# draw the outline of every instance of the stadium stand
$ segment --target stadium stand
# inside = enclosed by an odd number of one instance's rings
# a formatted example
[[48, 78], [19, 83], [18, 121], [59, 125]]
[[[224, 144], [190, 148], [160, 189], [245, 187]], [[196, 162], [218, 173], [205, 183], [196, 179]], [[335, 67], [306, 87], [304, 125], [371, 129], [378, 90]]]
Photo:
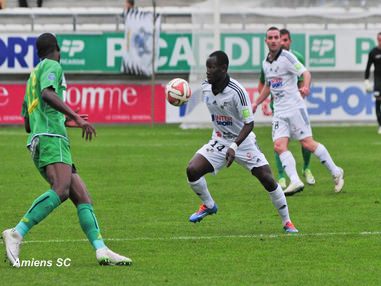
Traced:
[[[224, 19], [221, 29], [232, 31], [262, 29], [271, 24], [276, 24], [290, 28], [328, 29], [342, 28], [346, 29], [367, 28], [377, 29], [381, 27], [379, 20], [381, 13], [381, 5], [379, 1], [352, 1], [346, 0], [326, 1], [322, 0], [316, 1], [258, 1], [251, 1], [251, 6], [244, 11], [235, 9], [233, 4], [228, 10], [221, 9]], [[118, 31], [123, 30], [122, 10], [124, 1], [105, 1], [93, 0], [74, 1], [70, 0], [65, 2], [50, 0], [45, 0], [42, 8], [36, 8], [36, 1], [29, 1], [31, 8], [17, 8], [18, 0], [7, 0], [7, 9], [0, 11], [1, 18], [0, 25], [0, 30], [8, 32], [15, 31], [43, 31], [47, 30], [64, 31]], [[192, 23], [191, 19], [194, 9], [188, 5], [189, 1], [179, 0], [181, 1], [164, 0], [166, 1], [157, 1], [157, 12], [162, 15], [162, 31], [188, 31], [192, 29]], [[152, 1], [143, 0], [137, 2], [137, 6], [146, 10], [152, 10]], [[275, 2], [283, 11], [274, 15], [272, 7]], [[203, 1], [192, 1], [193, 5]]]

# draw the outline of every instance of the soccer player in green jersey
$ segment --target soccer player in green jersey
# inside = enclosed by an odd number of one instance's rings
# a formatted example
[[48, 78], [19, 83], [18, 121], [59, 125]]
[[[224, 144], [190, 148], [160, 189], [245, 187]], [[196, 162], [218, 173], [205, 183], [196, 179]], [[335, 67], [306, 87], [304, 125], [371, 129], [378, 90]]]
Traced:
[[79, 126], [82, 130], [82, 137], [90, 141], [95, 134], [95, 129], [87, 120], [87, 116], [78, 114], [72, 110], [64, 102], [64, 92], [66, 85], [60, 61], [60, 50], [55, 35], [48, 33], [44, 33], [37, 38], [36, 45], [38, 55], [42, 60], [31, 73], [27, 85], [22, 111], [26, 130], [29, 134], [27, 145], [31, 153], [34, 163], [41, 174], [50, 185], [50, 189], [35, 199], [31, 206], [15, 227], [2, 232], [7, 257], [12, 266], [17, 267], [21, 265], [19, 257], [20, 246], [24, 237], [30, 229], [48, 216], [52, 211], [69, 198], [76, 207], [81, 227], [96, 252], [96, 257], [100, 265], [128, 265], [132, 263], [131, 259], [120, 255], [107, 248], [101, 236], [99, 227], [86, 186], [78, 174], [72, 162], [69, 141], [65, 126]]
[[[282, 48], [287, 50], [293, 53], [300, 62], [304, 65], [305, 61], [303, 56], [299, 52], [290, 49], [291, 44], [292, 42], [290, 32], [286, 29], [281, 29], [280, 32], [281, 44]], [[302, 147], [301, 148], [304, 162], [302, 171], [307, 183], [311, 185], [315, 184], [315, 179], [312, 173], [310, 168], [310, 164], [311, 152]], [[278, 154], [274, 152], [275, 156], [275, 160], [278, 172], [278, 182], [284, 190], [287, 186], [287, 185], [285, 172]], [[262, 110], [264, 114], [269, 116], [272, 115], [274, 110], [272, 96], [269, 104], [268, 100], [262, 103]], [[258, 85], [258, 91], [260, 94], [264, 86], [265, 80], [263, 69], [261, 69], [260, 77]], [[299, 87], [303, 85], [303, 76], [298, 78], [298, 85]]]

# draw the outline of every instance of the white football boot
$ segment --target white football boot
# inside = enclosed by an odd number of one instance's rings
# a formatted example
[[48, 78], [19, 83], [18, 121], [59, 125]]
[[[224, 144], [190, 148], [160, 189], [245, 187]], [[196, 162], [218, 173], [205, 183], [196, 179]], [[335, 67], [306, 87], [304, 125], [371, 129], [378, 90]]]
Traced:
[[338, 175], [334, 176], [333, 177], [335, 185], [334, 188], [334, 192], [338, 193], [341, 192], [342, 189], [344, 185], [344, 173], [343, 169], [339, 167], [340, 173]]
[[20, 267], [20, 263], [19, 256], [22, 239], [21, 235], [14, 229], [8, 229], [3, 231], [2, 236], [3, 241], [6, 249], [6, 255], [8, 260], [12, 266], [18, 268]]
[[112, 251], [106, 247], [96, 250], [96, 256], [97, 260], [100, 265], [111, 265], [124, 266], [128, 266], [132, 264], [132, 260], [128, 257], [122, 256]]
[[288, 187], [284, 190], [284, 194], [287, 196], [290, 196], [295, 194], [296, 193], [303, 191], [304, 187], [304, 185], [302, 181], [297, 181], [299, 182], [293, 183], [291, 182]]

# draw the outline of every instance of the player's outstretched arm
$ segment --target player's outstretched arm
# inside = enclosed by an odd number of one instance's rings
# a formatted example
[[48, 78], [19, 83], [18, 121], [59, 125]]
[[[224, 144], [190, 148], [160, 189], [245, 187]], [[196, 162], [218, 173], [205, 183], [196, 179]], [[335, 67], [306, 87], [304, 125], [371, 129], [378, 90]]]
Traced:
[[229, 167], [233, 162], [235, 158], [235, 153], [238, 147], [247, 137], [253, 129], [254, 125], [254, 121], [253, 121], [249, 123], [245, 123], [238, 136], [235, 141], [231, 144], [226, 153], [226, 162], [227, 160], [226, 166]]
[[91, 140], [93, 135], [97, 135], [94, 127], [80, 116], [80, 115], [75, 112], [59, 98], [53, 88], [49, 87], [42, 90], [42, 99], [53, 108], [67, 116], [69, 118], [75, 121], [75, 122], [82, 130], [82, 137], [87, 140]]

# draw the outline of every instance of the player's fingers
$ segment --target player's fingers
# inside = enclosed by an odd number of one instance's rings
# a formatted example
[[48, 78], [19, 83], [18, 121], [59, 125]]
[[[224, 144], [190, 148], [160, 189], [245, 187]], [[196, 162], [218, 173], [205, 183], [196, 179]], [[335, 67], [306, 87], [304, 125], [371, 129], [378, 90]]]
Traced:
[[230, 167], [230, 166], [232, 163], [234, 159], [234, 157], [229, 157], [229, 159], [228, 159], [226, 167]]
[[84, 138], [85, 132], [86, 131], [85, 128], [82, 128], [82, 138]]

